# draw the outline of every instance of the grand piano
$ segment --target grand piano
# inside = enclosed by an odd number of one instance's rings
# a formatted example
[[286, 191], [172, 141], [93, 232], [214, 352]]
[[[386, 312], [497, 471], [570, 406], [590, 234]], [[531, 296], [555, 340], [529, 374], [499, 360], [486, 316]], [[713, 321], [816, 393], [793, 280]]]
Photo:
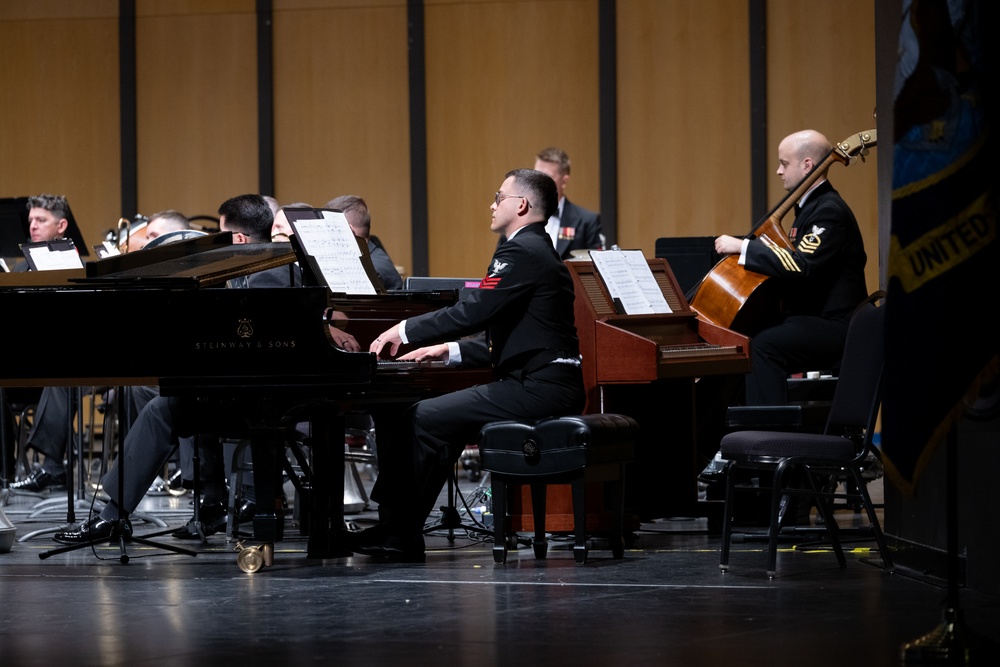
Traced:
[[[666, 260], [659, 258], [645, 260], [671, 312], [654, 314], [624, 314], [592, 261], [567, 260], [576, 292], [575, 321], [580, 341], [587, 398], [586, 413], [623, 413], [638, 420], [641, 434], [626, 484], [626, 507], [635, 528], [638, 521], [669, 517], [693, 517], [705, 513], [698, 505], [697, 476], [705, 462], [698, 450], [698, 384], [717, 378], [741, 380], [749, 368], [750, 338], [700, 318], [686, 300]], [[548, 493], [546, 527], [554, 531], [573, 531], [572, 501], [567, 487], [551, 487]], [[596, 531], [610, 529], [610, 515], [604, 508], [599, 486], [588, 490], [588, 529]], [[529, 495], [525, 492], [513, 518], [515, 530], [533, 531]]]
[[[9, 355], [0, 366], [0, 387], [105, 385], [110, 386], [159, 385], [162, 395], [181, 396], [205, 409], [192, 409], [186, 429], [208, 428], [225, 436], [251, 440], [258, 511], [254, 521], [254, 537], [267, 551], [284, 536], [279, 497], [284, 444], [298, 422], [311, 422], [312, 466], [303, 533], [308, 535], [307, 558], [331, 558], [351, 554], [343, 539], [344, 413], [373, 407], [397, 410], [420, 398], [480, 381], [482, 373], [379, 362], [370, 352], [347, 352], [333, 345], [324, 315], [332, 308], [347, 318], [347, 329], [366, 351], [370, 341], [396, 321], [453, 303], [456, 291], [381, 293], [361, 296], [332, 293], [307, 269], [311, 259], [288, 243], [232, 245], [231, 233], [218, 233], [87, 263], [84, 269], [0, 274], [0, 310], [20, 314], [17, 334], [40, 354]], [[306, 266], [304, 286], [286, 289], [224, 289], [228, 279], [297, 262]]]

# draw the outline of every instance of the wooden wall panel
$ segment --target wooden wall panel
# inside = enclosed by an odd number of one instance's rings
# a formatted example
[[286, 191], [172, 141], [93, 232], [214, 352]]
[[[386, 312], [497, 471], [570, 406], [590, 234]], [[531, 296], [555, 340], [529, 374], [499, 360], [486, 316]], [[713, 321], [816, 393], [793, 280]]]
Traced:
[[78, 3], [47, 1], [27, 3], [16, 0], [0, 0], [0, 88], [6, 98], [0, 109], [0, 197], [28, 196], [42, 192], [66, 195], [89, 249], [102, 240], [104, 231], [114, 227], [120, 205], [117, 20], [117, 2], [113, 0]]
[[[768, 94], [768, 135], [772, 151], [769, 163], [776, 170], [777, 143], [790, 133], [805, 128], [813, 128], [825, 134], [831, 142], [837, 142], [861, 131], [877, 127], [873, 115], [876, 97], [875, 66], [875, 0], [815, 0], [805, 3], [795, 0], [767, 0]], [[829, 173], [830, 181], [852, 208], [861, 227], [868, 256], [866, 275], [869, 292], [879, 288], [877, 163], [879, 152], [877, 146], [864, 164], [859, 161], [847, 167], [834, 164]], [[786, 195], [775, 174], [768, 183], [771, 200], [776, 203]]]
[[304, 201], [319, 207], [338, 195], [355, 194], [364, 197], [372, 215], [372, 231], [383, 241], [395, 263], [406, 271], [412, 266], [411, 245], [407, 25], [406, 0], [388, 0], [342, 3], [297, 0], [274, 3], [274, 61], [276, 197], [282, 203]]
[[722, 0], [619, 0], [617, 24], [618, 65], [618, 158], [619, 180], [618, 242], [621, 247], [643, 250], [647, 257], [655, 256], [655, 239], [670, 236], [701, 236], [747, 232], [752, 220], [750, 204], [748, 17], [745, 4]]
[[[568, 150], [574, 166], [569, 198], [599, 211], [598, 0], [425, 0], [430, 272], [439, 275], [481, 275], [496, 239], [488, 229], [490, 197], [509, 168], [531, 166], [536, 150], [553, 143]], [[765, 212], [750, 210], [748, 4], [742, 0], [617, 0], [618, 151], [618, 242], [653, 255], [656, 237], [740, 232]], [[410, 218], [406, 0], [274, 0], [275, 180], [278, 200], [320, 203], [349, 190], [369, 199], [378, 232], [400, 264], [410, 265]], [[225, 197], [258, 189], [255, 0], [137, 0], [139, 209], [145, 213], [171, 206], [192, 214], [214, 212]], [[27, 101], [0, 109], [0, 197], [53, 189], [67, 193], [90, 243], [120, 217], [117, 1], [0, 0], [0, 85]], [[778, 140], [792, 130], [812, 125], [835, 141], [874, 125], [874, 0], [772, 0], [767, 3], [769, 173]], [[868, 161], [831, 175], [859, 216], [870, 249], [870, 288], [877, 287], [876, 149]], [[776, 176], [766, 174], [774, 203], [784, 195]]]
[[147, 215], [170, 207], [189, 215], [215, 215], [220, 204], [231, 196], [258, 191], [257, 79], [255, 0], [231, 0], [213, 3], [152, 1], [137, 2], [136, 38], [138, 193], [138, 210]]
[[535, 153], [546, 146], [557, 145], [569, 153], [573, 166], [567, 197], [588, 208], [599, 209], [597, 0], [547, 0], [469, 1], [427, 0], [426, 9], [430, 273], [434, 275], [483, 276], [497, 238], [489, 229], [492, 198], [508, 169], [533, 166]]

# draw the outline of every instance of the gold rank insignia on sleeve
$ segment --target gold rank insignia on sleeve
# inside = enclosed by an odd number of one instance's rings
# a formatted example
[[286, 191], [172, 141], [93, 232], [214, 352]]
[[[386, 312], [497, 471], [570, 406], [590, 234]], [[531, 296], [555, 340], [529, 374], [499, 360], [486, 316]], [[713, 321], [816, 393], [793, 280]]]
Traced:
[[804, 254], [812, 254], [819, 246], [821, 242], [821, 235], [825, 232], [825, 228], [813, 226], [812, 231], [804, 236], [798, 246], [798, 250]]
[[790, 251], [779, 245], [765, 235], [760, 235], [760, 239], [768, 249], [772, 251], [777, 257], [785, 270], [791, 272], [800, 272], [801, 270], [795, 262]]

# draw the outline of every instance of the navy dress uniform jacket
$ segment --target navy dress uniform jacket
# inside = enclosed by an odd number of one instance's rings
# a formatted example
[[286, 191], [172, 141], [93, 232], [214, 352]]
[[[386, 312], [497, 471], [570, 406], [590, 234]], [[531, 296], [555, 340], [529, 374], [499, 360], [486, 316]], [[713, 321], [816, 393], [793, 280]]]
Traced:
[[416, 346], [445, 341], [485, 331], [485, 336], [462, 339], [459, 343], [464, 365], [484, 365], [488, 360], [498, 377], [523, 368], [530, 361], [538, 362], [540, 354], [549, 354], [548, 361], [560, 357], [578, 357], [579, 347], [573, 312], [574, 290], [569, 270], [556, 253], [542, 223], [531, 223], [498, 246], [491, 261], [487, 274], [478, 288], [464, 289], [454, 305], [407, 319], [406, 332], [408, 341]]
[[811, 192], [788, 232], [794, 251], [789, 251], [762, 237], [748, 245], [744, 267], [749, 270], [776, 278], [782, 282], [783, 308], [787, 313], [835, 317], [851, 313], [867, 296], [865, 273], [866, 255], [860, 230], [854, 214], [828, 180], [824, 181]]

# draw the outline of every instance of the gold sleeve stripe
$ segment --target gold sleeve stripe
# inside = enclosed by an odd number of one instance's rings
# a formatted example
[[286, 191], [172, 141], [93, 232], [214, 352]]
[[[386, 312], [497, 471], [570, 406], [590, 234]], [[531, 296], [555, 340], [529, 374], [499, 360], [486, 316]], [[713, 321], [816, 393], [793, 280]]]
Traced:
[[778, 245], [764, 234], [760, 238], [765, 245], [777, 256], [782, 265], [787, 271], [794, 272], [801, 272], [800, 267], [796, 264], [789, 251]]

